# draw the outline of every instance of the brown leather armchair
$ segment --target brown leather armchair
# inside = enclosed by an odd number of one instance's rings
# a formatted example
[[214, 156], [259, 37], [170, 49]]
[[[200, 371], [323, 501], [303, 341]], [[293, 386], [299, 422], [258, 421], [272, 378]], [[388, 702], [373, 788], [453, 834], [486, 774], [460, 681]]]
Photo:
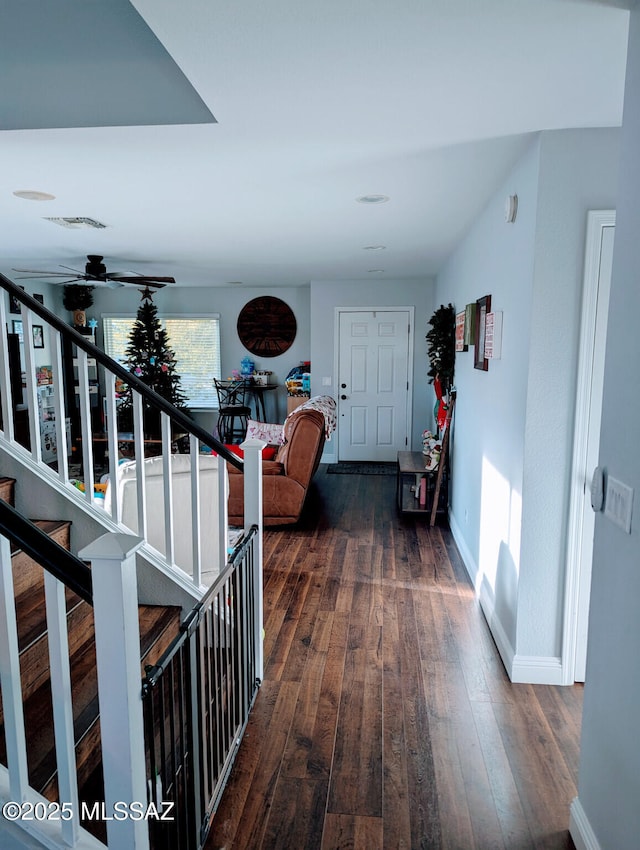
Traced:
[[[323, 414], [316, 410], [300, 408], [288, 416], [284, 426], [284, 442], [273, 461], [263, 461], [263, 514], [265, 526], [292, 524], [299, 519], [310, 482], [320, 462], [325, 440], [325, 422]], [[229, 524], [237, 526], [243, 526], [244, 474], [229, 465]]]

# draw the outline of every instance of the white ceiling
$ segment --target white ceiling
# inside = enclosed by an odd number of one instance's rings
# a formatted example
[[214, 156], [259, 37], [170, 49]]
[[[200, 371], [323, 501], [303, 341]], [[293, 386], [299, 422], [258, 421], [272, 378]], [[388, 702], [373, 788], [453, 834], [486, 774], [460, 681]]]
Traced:
[[[206, 0], [135, 0], [133, 5], [160, 42], [154, 40], [126, 0], [3, 0], [0, 58], [0, 271], [15, 279], [14, 265], [55, 270], [59, 263], [82, 269], [86, 253], [104, 254], [109, 271], [173, 274], [183, 286], [221, 285], [235, 280], [250, 285], [300, 285], [313, 280], [421, 278], [435, 273], [521, 153], [533, 132], [548, 129], [613, 126], [621, 123], [628, 16], [621, 3], [590, 0], [245, 0], [239, 3]], [[88, 216], [108, 224], [105, 230], [68, 230], [43, 220], [45, 216]], [[15, 198], [13, 191], [27, 189], [54, 194], [54, 201], [36, 202]], [[388, 203], [364, 206], [354, 199], [373, 192], [390, 196]], [[386, 245], [386, 250], [366, 251], [367, 245]]]

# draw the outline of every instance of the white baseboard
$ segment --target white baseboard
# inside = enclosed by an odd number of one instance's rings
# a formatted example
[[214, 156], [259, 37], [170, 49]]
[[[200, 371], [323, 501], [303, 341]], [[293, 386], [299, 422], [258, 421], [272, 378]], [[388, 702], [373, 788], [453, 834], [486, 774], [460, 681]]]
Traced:
[[448, 516], [450, 529], [466, 570], [472, 582], [475, 586], [478, 569], [477, 565], [467, 546], [460, 528], [451, 509]]
[[466, 570], [475, 588], [476, 594], [508, 675], [511, 679], [511, 673], [515, 654], [514, 650], [495, 611], [494, 601], [478, 579], [479, 571], [476, 562], [467, 546], [460, 528], [453, 513], [449, 511], [449, 525]]
[[570, 822], [569, 831], [577, 850], [601, 850], [600, 845], [595, 835], [578, 797], [572, 801], [570, 808]]
[[510, 680], [515, 683], [560, 685], [564, 684], [564, 675], [561, 658], [556, 657], [542, 657], [517, 655], [495, 611], [494, 601], [490, 593], [479, 579], [478, 567], [466, 544], [464, 537], [453, 513], [449, 512], [449, 525], [466, 570], [474, 586], [482, 609]]
[[513, 659], [511, 670], [511, 681], [515, 683], [541, 684], [548, 685], [564, 685], [564, 676], [562, 662], [559, 657], [548, 657], [516, 655]]

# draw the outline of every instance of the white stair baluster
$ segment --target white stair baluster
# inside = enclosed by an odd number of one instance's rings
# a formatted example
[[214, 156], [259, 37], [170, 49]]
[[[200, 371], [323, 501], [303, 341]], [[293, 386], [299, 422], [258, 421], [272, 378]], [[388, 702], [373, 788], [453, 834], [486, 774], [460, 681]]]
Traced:
[[175, 557], [173, 511], [172, 455], [171, 450], [171, 421], [168, 415], [162, 412], [161, 417], [162, 443], [163, 473], [164, 505], [165, 539], [165, 558], [172, 567], [175, 563]]
[[28, 784], [28, 776], [24, 719], [14, 592], [10, 546], [8, 539], [0, 534], [0, 687], [2, 691], [2, 700], [11, 798], [20, 803], [26, 796]]
[[79, 394], [83, 465], [83, 477], [85, 488], [85, 498], [89, 504], [93, 504], [94, 490], [94, 479], [92, 435], [90, 412], [89, 377], [88, 368], [88, 357], [85, 351], [78, 347], [77, 354], [77, 359]]
[[137, 532], [146, 542], [147, 539], [147, 518], [146, 485], [144, 463], [144, 437], [143, 404], [142, 396], [134, 390], [132, 391], [133, 409], [134, 439], [134, 451], [136, 466], [136, 485], [138, 521]]
[[60, 332], [48, 327], [52, 365], [53, 387], [53, 397], [55, 417], [56, 439], [58, 475], [64, 484], [68, 483], [68, 456], [66, 434], [66, 413], [64, 397], [64, 384], [62, 360], [62, 350]]
[[190, 435], [191, 503], [193, 565], [192, 578], [193, 582], [196, 587], [200, 585], [202, 577], [201, 544], [200, 531], [200, 488], [199, 465], [199, 441], [194, 435]]
[[[73, 717], [73, 710], [66, 611], [65, 586], [45, 569], [44, 573], [48, 645], [49, 649], [50, 673], [56, 757], [58, 776], [59, 802], [71, 804], [71, 810], [75, 813], [79, 813]], [[79, 820], [77, 816], [67, 820], [62, 820], [61, 825], [63, 837], [70, 847], [75, 845], [79, 834]]]
[[3, 428], [5, 438], [11, 442], [14, 438], [13, 403], [9, 362], [8, 338], [4, 331], [7, 325], [5, 302], [4, 294], [0, 292], [0, 381], [2, 388], [0, 394]]
[[23, 343], [26, 383], [26, 398], [29, 417], [29, 430], [31, 453], [37, 462], [42, 461], [40, 422], [40, 414], [38, 406], [37, 383], [32, 335], [32, 327], [31, 312], [26, 306], [22, 305], [21, 315], [23, 326]]

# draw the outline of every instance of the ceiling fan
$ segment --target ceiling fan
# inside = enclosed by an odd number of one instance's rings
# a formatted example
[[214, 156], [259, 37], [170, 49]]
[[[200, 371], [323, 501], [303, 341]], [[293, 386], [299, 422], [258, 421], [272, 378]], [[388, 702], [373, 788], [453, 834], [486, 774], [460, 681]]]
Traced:
[[106, 267], [102, 261], [103, 257], [99, 255], [88, 255], [84, 273], [61, 264], [60, 268], [68, 270], [59, 272], [22, 269], [12, 269], [21, 274], [20, 279], [66, 278], [64, 279], [51, 281], [58, 284], [71, 284], [77, 281], [85, 281], [94, 286], [100, 286], [115, 288], [125, 285], [143, 286], [159, 288], [175, 283], [175, 278], [166, 276], [121, 274], [116, 272], [107, 272]]

